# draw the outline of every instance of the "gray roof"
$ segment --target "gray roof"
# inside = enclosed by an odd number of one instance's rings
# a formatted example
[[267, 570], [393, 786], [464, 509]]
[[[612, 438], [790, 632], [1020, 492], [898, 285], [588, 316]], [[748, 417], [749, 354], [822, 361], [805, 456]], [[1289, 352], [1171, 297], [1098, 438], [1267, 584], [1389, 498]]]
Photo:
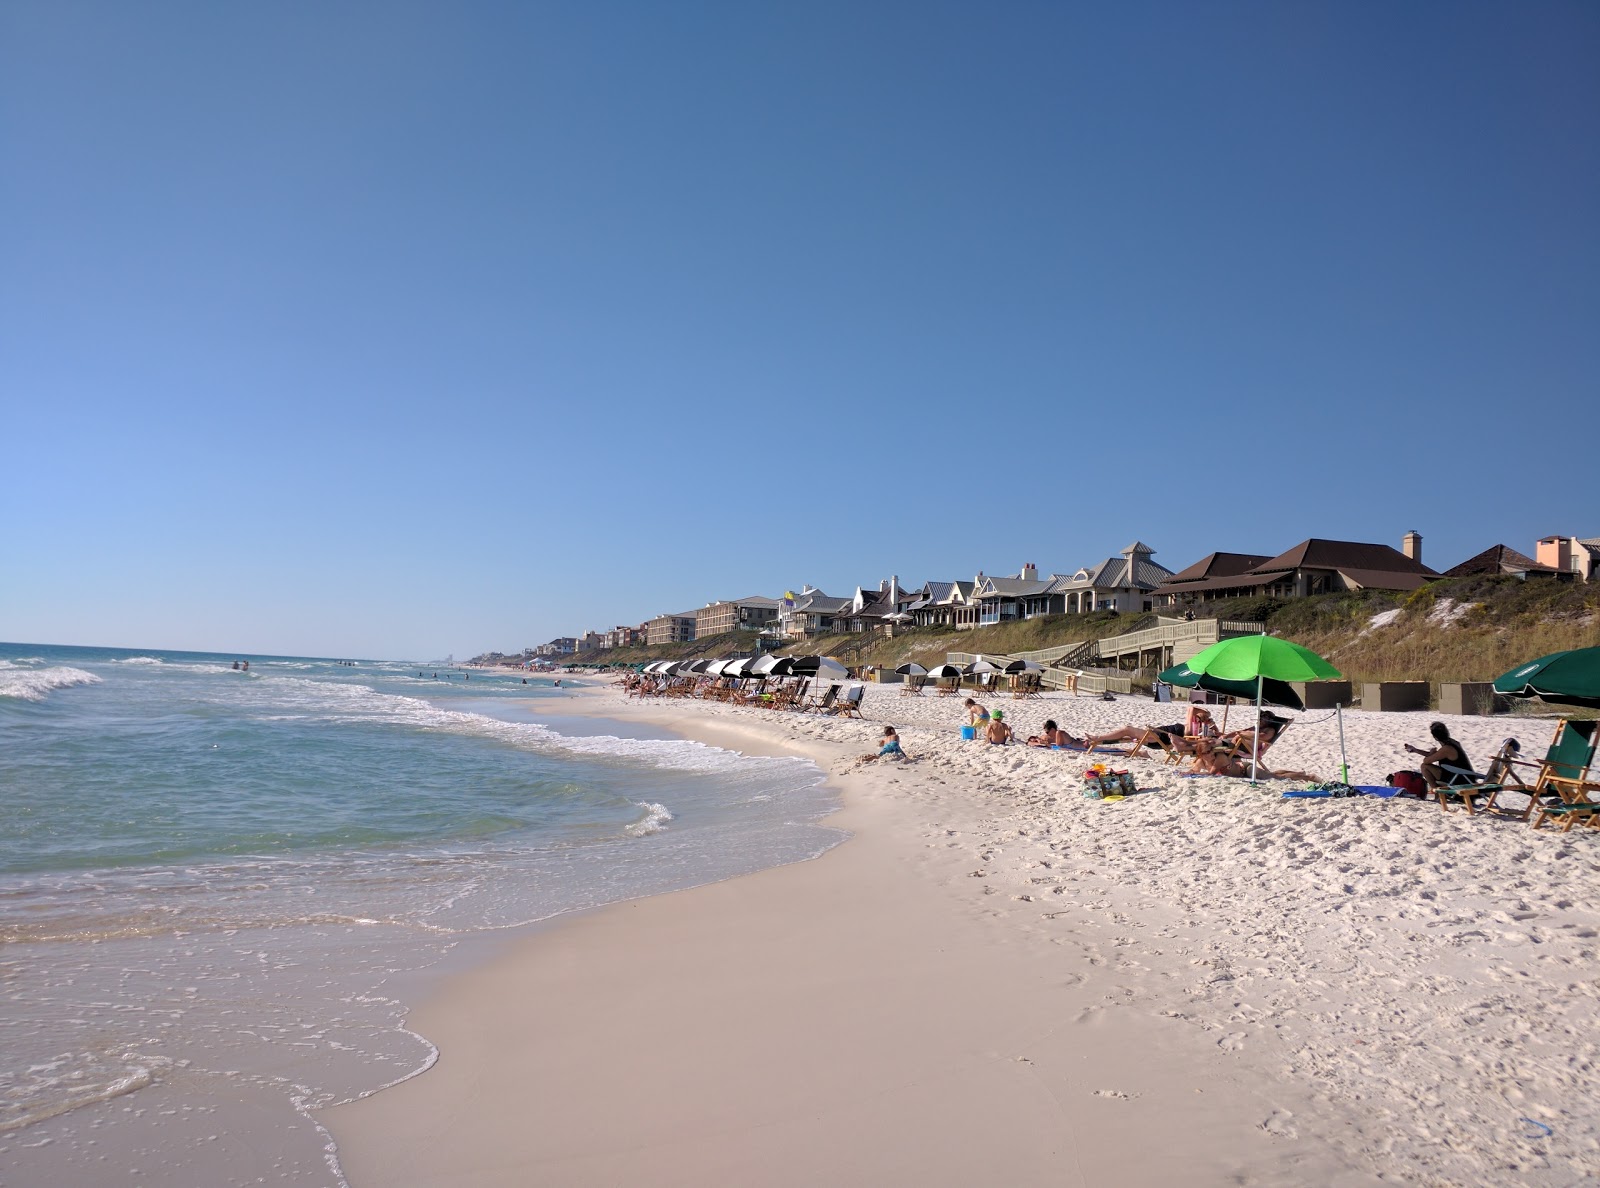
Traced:
[[924, 584], [924, 588], [927, 592], [927, 602], [937, 602], [948, 597], [955, 586], [954, 582], [930, 581]]
[[1052, 585], [1052, 581], [1009, 577], [990, 578], [986, 577], [977, 591], [979, 597], [994, 595], [1006, 597], [1020, 597], [1041, 594], [1047, 591]]
[[[1087, 580], [1081, 581], [1072, 576], [1057, 579], [1051, 583], [1051, 592], [1090, 588], [1113, 589], [1129, 587], [1127, 559], [1120, 556], [1106, 559], [1094, 566], [1087, 568]], [[1147, 559], [1148, 553], [1135, 553], [1132, 586], [1145, 590], [1153, 590], [1174, 576], [1167, 568]]]

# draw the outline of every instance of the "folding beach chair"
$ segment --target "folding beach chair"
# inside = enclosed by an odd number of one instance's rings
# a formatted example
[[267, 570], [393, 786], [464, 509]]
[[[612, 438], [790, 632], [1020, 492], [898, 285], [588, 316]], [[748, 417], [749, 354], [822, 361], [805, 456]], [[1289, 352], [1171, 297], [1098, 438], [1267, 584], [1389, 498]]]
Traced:
[[816, 699], [806, 704], [803, 708], [819, 712], [826, 713], [831, 711], [842, 686], [836, 683], [830, 685], [822, 697]]
[[1505, 809], [1500, 811], [1527, 819], [1537, 799], [1530, 788], [1515, 774], [1513, 765], [1519, 761], [1520, 748], [1515, 739], [1507, 739], [1490, 761], [1484, 774], [1442, 763], [1439, 767], [1451, 777], [1451, 784], [1436, 786], [1434, 793], [1443, 811], [1449, 811], [1450, 800], [1459, 800], [1465, 807], [1469, 816], [1474, 815], [1477, 808], [1474, 801], [1481, 796], [1486, 810], [1495, 807], [1495, 799], [1501, 791], [1512, 791], [1530, 794], [1529, 806], [1519, 812]]
[[861, 718], [861, 708], [864, 698], [865, 687], [861, 685], [855, 685], [845, 691], [844, 696], [836, 701], [829, 712], [849, 718]]
[[940, 697], [946, 697], [958, 692], [960, 687], [960, 678], [941, 678], [936, 685], [936, 694]]
[[928, 676], [914, 674], [906, 676], [900, 691], [900, 696], [921, 696], [928, 682]]
[[[1578, 820], [1592, 820], [1600, 810], [1600, 783], [1589, 778], [1600, 728], [1600, 722], [1567, 720], [1560, 721], [1530, 794], [1530, 802], [1524, 817], [1538, 810], [1532, 826], [1537, 829], [1546, 819], [1563, 819], [1563, 832], [1569, 831]], [[1552, 793], [1559, 798], [1559, 803], [1549, 803], [1543, 798]]]

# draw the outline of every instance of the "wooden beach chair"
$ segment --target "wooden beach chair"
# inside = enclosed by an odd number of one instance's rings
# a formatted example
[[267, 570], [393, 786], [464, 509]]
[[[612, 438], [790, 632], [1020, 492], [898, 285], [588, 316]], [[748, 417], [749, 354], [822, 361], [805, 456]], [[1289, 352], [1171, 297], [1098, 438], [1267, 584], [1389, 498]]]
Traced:
[[960, 690], [960, 678], [941, 678], [936, 685], [936, 693], [938, 697], [947, 697], [956, 693]]
[[855, 685], [846, 691], [844, 696], [837, 700], [829, 712], [849, 718], [861, 718], [861, 708], [864, 698], [865, 687], [861, 685]]
[[1033, 672], [1024, 672], [1014, 675], [1011, 679], [1011, 688], [1013, 699], [1026, 699], [1037, 698], [1041, 696], [1042, 674]]
[[835, 683], [830, 685], [824, 694], [819, 698], [814, 699], [803, 707], [808, 710], [813, 710], [818, 712], [827, 713], [831, 711], [842, 687], [839, 683]]
[[[1591, 823], [1600, 809], [1600, 783], [1590, 779], [1600, 722], [1562, 719], [1558, 724], [1556, 733], [1530, 792], [1529, 814], [1537, 813], [1532, 823], [1537, 830], [1546, 819], [1563, 819], [1563, 833], [1581, 820]], [[1550, 803], [1544, 798], [1552, 793], [1559, 798], [1559, 803]]]
[[1453, 778], [1453, 784], [1436, 786], [1434, 793], [1443, 811], [1449, 811], [1450, 801], [1459, 800], [1465, 807], [1469, 816], [1476, 813], [1475, 799], [1484, 799], [1483, 810], [1495, 808], [1495, 799], [1502, 790], [1526, 793], [1530, 796], [1529, 805], [1521, 811], [1504, 809], [1499, 811], [1527, 820], [1538, 799], [1531, 790], [1515, 773], [1513, 765], [1519, 762], [1519, 749], [1515, 741], [1508, 738], [1490, 761], [1484, 774], [1440, 763], [1441, 768]]
[[928, 676], [913, 674], [905, 677], [900, 692], [900, 696], [922, 696], [928, 681]]

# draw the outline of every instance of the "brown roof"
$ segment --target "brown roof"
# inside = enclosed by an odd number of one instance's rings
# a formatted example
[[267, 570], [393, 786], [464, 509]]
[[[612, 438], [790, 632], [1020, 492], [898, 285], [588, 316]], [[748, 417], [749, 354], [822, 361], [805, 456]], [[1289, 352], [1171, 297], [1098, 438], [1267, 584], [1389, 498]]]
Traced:
[[1498, 574], [1524, 572], [1547, 573], [1558, 572], [1551, 567], [1546, 566], [1503, 544], [1497, 544], [1445, 571], [1445, 577], [1456, 577], [1483, 574]]
[[1358, 588], [1403, 591], [1411, 591], [1421, 588], [1433, 574], [1396, 572], [1390, 569], [1373, 570], [1345, 567], [1339, 567], [1338, 572]]
[[1169, 580], [1170, 584], [1234, 575], [1243, 574], [1269, 560], [1268, 556], [1223, 552], [1213, 552], [1175, 575]]
[[1283, 574], [1240, 573], [1183, 582], [1170, 581], [1152, 591], [1152, 595], [1185, 595], [1235, 589], [1249, 589], [1270, 584], [1283, 579]]
[[1371, 571], [1384, 571], [1438, 576], [1434, 571], [1388, 545], [1309, 538], [1284, 553], [1257, 566], [1256, 572], [1273, 572], [1303, 568], [1316, 568], [1341, 570], [1349, 568]]

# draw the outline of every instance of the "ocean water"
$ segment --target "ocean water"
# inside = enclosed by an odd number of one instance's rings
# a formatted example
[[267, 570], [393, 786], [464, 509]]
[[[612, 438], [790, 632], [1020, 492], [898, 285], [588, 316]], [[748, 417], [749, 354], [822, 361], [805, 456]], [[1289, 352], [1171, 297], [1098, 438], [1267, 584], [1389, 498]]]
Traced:
[[836, 806], [819, 770], [803, 760], [747, 757], [635, 728], [563, 715], [568, 695], [548, 678], [461, 672], [413, 664], [0, 644], [0, 1183], [343, 1183], [335, 1149], [309, 1113], [423, 1072], [438, 1055], [426, 1039], [407, 1030], [399, 985], [414, 986], [461, 942], [605, 903], [695, 885], [817, 855], [841, 837], [818, 822]]

